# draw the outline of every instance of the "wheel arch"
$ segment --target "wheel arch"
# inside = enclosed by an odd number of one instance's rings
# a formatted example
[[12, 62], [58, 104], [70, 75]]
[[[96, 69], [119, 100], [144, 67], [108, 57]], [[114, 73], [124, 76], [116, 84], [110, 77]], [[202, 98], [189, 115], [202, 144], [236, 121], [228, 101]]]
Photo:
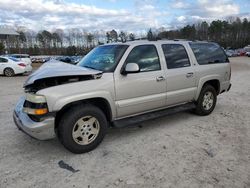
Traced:
[[220, 91], [220, 81], [218, 79], [214, 79], [212, 80], [206, 81], [203, 85], [203, 86], [207, 84], [208, 84], [214, 87], [216, 91], [217, 95], [219, 95]]
[[199, 83], [196, 95], [195, 100], [197, 100], [200, 94], [201, 90], [202, 89], [204, 85], [208, 84], [214, 87], [218, 96], [220, 93], [220, 81], [218, 77], [216, 77], [218, 76], [209, 78], [201, 79], [199, 82]]
[[97, 97], [95, 98], [85, 99], [72, 102], [69, 103], [65, 105], [57, 112], [56, 111], [55, 122], [55, 129], [57, 129], [59, 125], [60, 120], [64, 113], [68, 112], [71, 108], [78, 105], [91, 104], [95, 106], [96, 106], [102, 110], [106, 117], [108, 122], [111, 122], [113, 116], [111, 107], [109, 103], [105, 98]]
[[3, 75], [6, 69], [10, 69], [13, 70], [14, 74], [16, 74], [15, 70], [11, 67], [5, 67], [3, 70]]

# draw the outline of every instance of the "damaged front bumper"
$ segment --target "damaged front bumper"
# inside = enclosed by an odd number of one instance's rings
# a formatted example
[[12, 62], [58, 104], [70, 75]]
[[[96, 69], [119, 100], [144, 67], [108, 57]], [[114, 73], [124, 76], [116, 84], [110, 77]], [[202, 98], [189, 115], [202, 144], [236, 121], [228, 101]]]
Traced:
[[36, 122], [31, 119], [30, 118], [27, 114], [23, 112], [23, 106], [25, 99], [23, 96], [18, 102], [14, 110], [13, 114], [13, 118], [16, 125], [19, 129], [30, 136], [39, 140], [46, 140], [51, 139], [56, 137], [55, 131], [54, 127], [55, 119], [54, 117], [49, 117], [40, 122]]

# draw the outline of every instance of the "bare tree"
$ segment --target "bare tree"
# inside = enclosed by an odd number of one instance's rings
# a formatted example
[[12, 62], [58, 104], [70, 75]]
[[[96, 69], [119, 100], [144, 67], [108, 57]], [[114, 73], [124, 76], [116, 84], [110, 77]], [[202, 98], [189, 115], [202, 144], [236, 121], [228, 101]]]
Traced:
[[110, 37], [112, 42], [117, 42], [118, 40], [118, 36], [117, 32], [113, 29], [114, 30], [110, 31]]
[[127, 32], [126, 34], [124, 31], [121, 31], [119, 35], [120, 41], [122, 42], [126, 42], [128, 38]]
[[129, 40], [134, 41], [135, 39], [135, 35], [132, 33], [130, 33], [129, 36]]

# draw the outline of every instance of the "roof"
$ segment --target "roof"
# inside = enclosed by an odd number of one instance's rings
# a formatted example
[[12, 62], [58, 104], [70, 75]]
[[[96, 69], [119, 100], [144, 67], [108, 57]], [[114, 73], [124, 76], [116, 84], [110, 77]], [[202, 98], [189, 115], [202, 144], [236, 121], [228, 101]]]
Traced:
[[[182, 39], [177, 39], [171, 40], [167, 39], [151, 40], [146, 40], [142, 39], [144, 40], [138, 40], [122, 42], [116, 42], [103, 44], [102, 46], [111, 45], [127, 45], [131, 46], [138, 45], [157, 44], [180, 44], [185, 45], [190, 43], [190, 42], [199, 44], [202, 43], [213, 43], [215, 42], [201, 41], [194, 41]], [[217, 44], [216, 42], [215, 44]]]
[[169, 43], [184, 44], [191, 42], [192, 41], [184, 40], [166, 40], [165, 39], [161, 40], [152, 41], [146, 40], [138, 40], [123, 42], [107, 43], [103, 45], [127, 45], [125, 44], [130, 45], [137, 45], [152, 44], [158, 44]]
[[1, 28], [0, 26], [0, 35], [19, 35], [15, 30], [8, 28], [3, 27]]

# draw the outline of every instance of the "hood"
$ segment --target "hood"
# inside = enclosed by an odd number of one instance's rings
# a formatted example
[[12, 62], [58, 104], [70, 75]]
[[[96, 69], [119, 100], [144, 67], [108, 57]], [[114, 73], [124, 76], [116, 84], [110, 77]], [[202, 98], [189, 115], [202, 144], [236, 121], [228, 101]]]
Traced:
[[78, 66], [65, 63], [55, 60], [50, 60], [42, 65], [40, 68], [30, 75], [24, 84], [24, 87], [35, 83], [36, 81], [44, 79], [65, 77], [80, 76], [92, 76], [99, 75], [103, 72], [101, 71], [95, 70]]

